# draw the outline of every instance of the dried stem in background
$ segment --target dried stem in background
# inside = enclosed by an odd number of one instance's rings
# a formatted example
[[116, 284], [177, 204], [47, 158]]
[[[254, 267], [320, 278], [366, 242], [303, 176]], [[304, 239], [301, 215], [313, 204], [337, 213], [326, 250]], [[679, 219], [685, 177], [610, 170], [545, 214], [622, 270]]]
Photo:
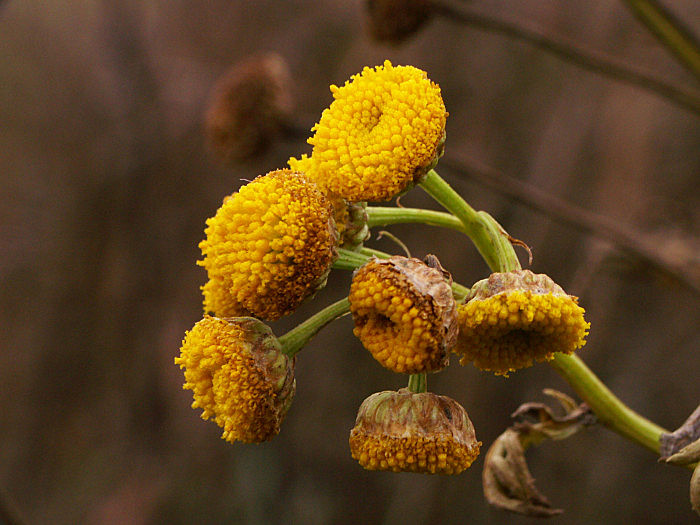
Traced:
[[700, 114], [700, 95], [684, 88], [675, 86], [656, 76], [624, 62], [595, 51], [584, 48], [561, 37], [547, 36], [534, 29], [523, 26], [521, 21], [517, 24], [502, 20], [498, 20], [484, 14], [463, 11], [441, 2], [434, 2], [434, 11], [452, 20], [486, 31], [504, 35], [526, 43], [545, 51], [561, 59], [583, 68], [650, 91], [671, 102], [696, 114]]

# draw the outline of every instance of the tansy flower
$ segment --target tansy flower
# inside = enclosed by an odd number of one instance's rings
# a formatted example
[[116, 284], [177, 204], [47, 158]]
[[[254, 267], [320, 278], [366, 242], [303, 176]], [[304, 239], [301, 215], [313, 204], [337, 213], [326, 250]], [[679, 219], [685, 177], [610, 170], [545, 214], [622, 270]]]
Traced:
[[386, 391], [373, 394], [362, 403], [349, 439], [352, 457], [368, 470], [383, 470], [397, 472], [412, 472], [438, 474], [458, 474], [469, 467], [478, 455], [481, 443], [476, 440], [474, 428], [464, 408], [449, 397], [428, 393], [413, 393], [406, 389], [402, 389], [397, 392]]
[[337, 238], [332, 206], [323, 193], [302, 175], [288, 170], [278, 170], [257, 178], [226, 199], [213, 218], [207, 219], [206, 238], [199, 245], [204, 258], [200, 263], [207, 271], [209, 280], [203, 287], [205, 312], [212, 312], [220, 318], [251, 315], [271, 321], [292, 312], [301, 302], [325, 284], [332, 263], [336, 256]]
[[349, 293], [350, 308], [355, 322], [354, 333], [377, 361], [385, 367], [396, 372], [414, 374], [419, 372], [440, 370], [447, 365], [449, 348], [453, 345], [457, 335], [456, 308], [450, 285], [441, 268], [432, 267], [417, 259], [395, 256], [388, 259], [378, 259], [374, 258], [355, 272]]
[[194, 399], [192, 407], [204, 410], [201, 416], [204, 420], [211, 418], [224, 429], [222, 438], [228, 441], [259, 442], [269, 440], [277, 434], [282, 420], [290, 407], [295, 391], [293, 361], [281, 352], [281, 347], [268, 326], [255, 318], [237, 318], [223, 319], [205, 316], [186, 335], [182, 344], [180, 357], [175, 358], [175, 363], [184, 369], [185, 383], [182, 388], [192, 390]]
[[506, 375], [512, 371], [533, 365], [533, 361], [551, 360], [555, 352], [570, 353], [584, 345], [590, 324], [584, 320], [584, 309], [578, 306], [576, 297], [568, 295], [545, 274], [534, 274], [527, 269], [504, 273], [496, 273], [474, 285], [465, 303], [458, 307], [459, 335], [454, 351], [461, 355], [460, 364], [471, 362], [480, 369], [492, 371], [499, 375]]
[[320, 121], [311, 129], [316, 133], [307, 141], [314, 147], [310, 156], [302, 155], [300, 159], [290, 158], [289, 165], [295, 170], [303, 172], [323, 188], [351, 201], [386, 201], [409, 188], [434, 166], [444, 147], [446, 113], [439, 86], [428, 79], [425, 72], [411, 66], [393, 66], [388, 60], [374, 69], [366, 67], [342, 87], [330, 86], [334, 99], [329, 108], [323, 111]]

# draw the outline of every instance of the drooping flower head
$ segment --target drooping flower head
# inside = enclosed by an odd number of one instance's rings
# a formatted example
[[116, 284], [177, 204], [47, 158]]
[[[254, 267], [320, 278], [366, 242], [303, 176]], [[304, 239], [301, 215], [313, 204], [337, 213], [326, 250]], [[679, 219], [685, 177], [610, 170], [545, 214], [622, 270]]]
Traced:
[[212, 418], [223, 430], [222, 438], [228, 441], [261, 442], [269, 440], [279, 432], [280, 425], [292, 402], [296, 387], [293, 362], [281, 350], [280, 345], [268, 326], [255, 318], [235, 318], [223, 319], [206, 316], [186, 333], [181, 348], [181, 355], [174, 360], [184, 370], [185, 382], [183, 388], [192, 390], [194, 399], [191, 407], [203, 409], [201, 417], [206, 420]]
[[457, 312], [449, 281], [441, 268], [430, 266], [418, 259], [395, 256], [387, 259], [374, 258], [355, 272], [349, 294], [350, 307], [355, 324], [354, 333], [378, 362], [388, 369], [401, 373], [415, 373], [440, 370], [447, 365], [449, 348], [454, 344], [457, 334]]
[[315, 133], [308, 141], [313, 147], [311, 156], [302, 155], [301, 159], [291, 158], [288, 164], [295, 170], [305, 173], [321, 187], [350, 201], [386, 201], [406, 190], [420, 179], [436, 163], [444, 148], [446, 113], [439, 86], [428, 79], [425, 72], [412, 66], [392, 66], [391, 62], [385, 61], [383, 66], [365, 69], [341, 87], [331, 86], [334, 100], [322, 114], [321, 119], [312, 129]]
[[488, 278], [476, 283], [463, 304], [459, 306], [459, 336], [454, 351], [461, 355], [460, 364], [471, 362], [480, 369], [493, 371], [498, 375], [506, 375], [510, 372], [533, 365], [533, 361], [551, 360], [555, 352], [570, 353], [584, 345], [590, 324], [585, 321], [583, 308], [578, 305], [578, 299], [565, 293], [551, 278], [544, 274], [535, 274], [528, 270], [519, 270], [511, 272], [493, 274]]
[[481, 443], [476, 440], [474, 428], [464, 408], [451, 398], [430, 393], [413, 393], [406, 389], [402, 389], [397, 392], [391, 391], [378, 392], [365, 399], [358, 412], [355, 426], [351, 432], [349, 440], [352, 457], [368, 470], [378, 470], [440, 474], [459, 474], [470, 466], [479, 454]]
[[226, 199], [213, 218], [207, 219], [206, 238], [199, 245], [205, 259], [198, 263], [206, 268], [209, 280], [203, 287], [205, 312], [212, 312], [219, 317], [254, 316], [271, 321], [292, 312], [304, 300], [325, 284], [331, 265], [337, 254], [337, 233], [331, 204], [324, 194], [301, 174], [287, 170], [278, 170], [257, 178]]

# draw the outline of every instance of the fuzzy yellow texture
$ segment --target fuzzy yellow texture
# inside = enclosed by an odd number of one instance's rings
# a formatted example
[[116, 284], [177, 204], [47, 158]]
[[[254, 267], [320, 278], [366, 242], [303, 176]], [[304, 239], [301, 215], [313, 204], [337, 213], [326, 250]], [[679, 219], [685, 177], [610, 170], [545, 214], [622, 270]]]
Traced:
[[375, 271], [376, 265], [370, 262], [358, 271], [353, 278], [349, 294], [350, 308], [355, 320], [354, 333], [382, 366], [399, 373], [417, 373], [438, 367], [442, 368], [443, 355], [434, 331], [435, 320], [430, 317], [429, 305], [423, 300], [422, 306], [416, 294], [411, 292], [407, 283], [392, 275], [381, 274]]
[[245, 343], [246, 333], [238, 326], [216, 318], [207, 316], [187, 332], [182, 344], [180, 357], [175, 358], [175, 363], [184, 369], [185, 383], [182, 388], [192, 390], [194, 399], [191, 407], [203, 409], [201, 417], [206, 420], [212, 418], [224, 431], [221, 437], [227, 441], [262, 442], [274, 437], [279, 431], [279, 419], [275, 405], [276, 394], [274, 387], [256, 364]]
[[350, 201], [386, 201], [410, 187], [438, 157], [442, 146], [447, 115], [439, 86], [428, 79], [425, 72], [412, 66], [392, 66], [391, 62], [385, 61], [383, 66], [374, 68], [365, 67], [361, 73], [354, 76], [341, 87], [330, 86], [335, 101], [322, 113], [321, 120], [311, 129], [316, 133], [307, 141], [314, 147], [310, 156], [302, 155], [300, 159], [290, 158], [289, 164], [292, 169], [305, 173], [326, 190], [331, 191]]
[[229, 317], [251, 315], [268, 320], [273, 320], [292, 312], [306, 298], [323, 285], [336, 254], [337, 237], [331, 204], [315, 185], [300, 174], [287, 170], [279, 170], [257, 178], [226, 199], [213, 218], [207, 220], [206, 237], [199, 246], [205, 259], [197, 263], [206, 268], [209, 280], [203, 287], [205, 312], [212, 312], [219, 317]]
[[460, 364], [471, 362], [480, 369], [493, 371], [498, 375], [506, 375], [510, 372], [532, 365], [534, 360], [539, 361], [551, 360], [555, 352], [571, 353], [584, 345], [590, 324], [585, 321], [583, 308], [578, 305], [575, 298], [567, 295], [541, 294], [517, 290], [498, 294], [484, 299], [472, 300], [458, 307], [459, 334], [456, 352], [462, 355]]
[[352, 457], [359, 462], [362, 467], [368, 470], [378, 470], [398, 472], [408, 472], [452, 475], [460, 473], [469, 467], [478, 455], [480, 443], [469, 445], [458, 442], [448, 435], [427, 437], [419, 436], [398, 437], [390, 436], [373, 435], [366, 433], [353, 431], [349, 439]]

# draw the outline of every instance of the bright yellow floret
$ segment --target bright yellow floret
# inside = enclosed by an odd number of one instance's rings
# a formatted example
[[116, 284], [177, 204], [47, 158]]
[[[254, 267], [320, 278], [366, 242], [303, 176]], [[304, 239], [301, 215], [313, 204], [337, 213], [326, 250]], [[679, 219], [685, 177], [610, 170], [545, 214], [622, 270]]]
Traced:
[[279, 426], [293, 399], [295, 387], [292, 364], [286, 356], [280, 352], [280, 346], [269, 329], [259, 321], [251, 318], [232, 319], [226, 320], [207, 316], [187, 332], [182, 344], [180, 357], [175, 358], [175, 363], [184, 369], [185, 383], [182, 388], [192, 390], [194, 399], [192, 407], [204, 410], [201, 416], [204, 420], [211, 418], [224, 430], [222, 438], [228, 441], [259, 442], [269, 440], [279, 432]]
[[554, 352], [571, 353], [584, 345], [590, 324], [584, 320], [584, 309], [577, 304], [577, 299], [564, 293], [552, 282], [556, 288], [529, 286], [522, 288], [513, 288], [490, 295], [476, 297], [458, 307], [460, 333], [455, 351], [462, 355], [460, 362], [464, 364], [471, 362], [480, 369], [489, 370], [501, 375], [532, 365], [534, 361], [552, 360]]
[[209, 280], [203, 287], [205, 312], [212, 312], [219, 317], [227, 317], [251, 315], [268, 320], [273, 320], [292, 312], [300, 303], [324, 285], [331, 265], [336, 255], [337, 237], [331, 204], [322, 192], [301, 174], [287, 170], [279, 170], [257, 178], [226, 199], [213, 218], [207, 219], [206, 238], [199, 245], [205, 259], [198, 263], [206, 268]]
[[384, 260], [374, 259], [358, 270], [354, 275], [349, 294], [350, 307], [355, 324], [354, 333], [382, 366], [399, 373], [416, 373], [441, 370], [447, 365], [449, 347], [453, 344], [456, 333], [456, 306], [449, 285], [440, 271], [427, 266], [420, 260], [403, 257], [394, 257]]
[[463, 407], [450, 398], [429, 393], [413, 393], [401, 388], [398, 392], [381, 392], [374, 394], [365, 400], [359, 410], [355, 426], [351, 431], [349, 442], [352, 456], [364, 469], [400, 472], [410, 472], [451, 475], [460, 473], [469, 467], [479, 454], [481, 443], [476, 440], [474, 428]]
[[391, 62], [385, 61], [383, 66], [365, 69], [341, 87], [331, 86], [334, 101], [322, 114], [321, 119], [312, 129], [315, 133], [308, 141], [313, 147], [311, 156], [302, 155], [300, 159], [290, 158], [289, 165], [295, 170], [305, 173], [324, 189], [337, 194], [350, 201], [386, 201], [407, 189], [421, 178], [437, 161], [443, 150], [445, 135], [446, 112], [439, 86], [428, 79], [425, 72], [412, 66], [392, 66]]

